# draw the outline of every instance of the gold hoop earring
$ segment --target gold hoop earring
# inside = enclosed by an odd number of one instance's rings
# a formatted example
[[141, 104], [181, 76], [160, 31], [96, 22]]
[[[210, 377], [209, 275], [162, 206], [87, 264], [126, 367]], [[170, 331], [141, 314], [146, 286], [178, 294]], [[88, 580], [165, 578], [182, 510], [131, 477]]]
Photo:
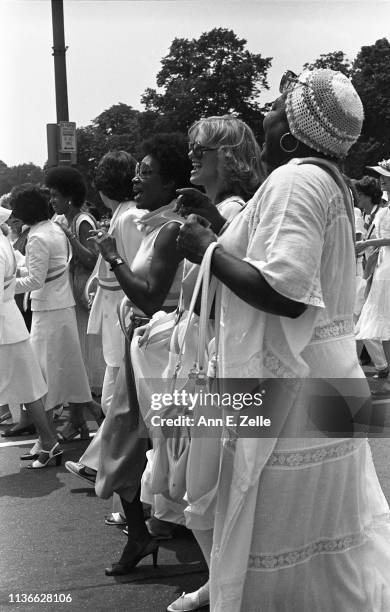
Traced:
[[[290, 132], [287, 132], [280, 137], [280, 142], [279, 140], [280, 147], [282, 151], [288, 154], [294, 153], [298, 150], [299, 143], [295, 138]], [[288, 149], [288, 148], [284, 146], [283, 141], [286, 137], [290, 137], [295, 141], [295, 145], [292, 149]]]

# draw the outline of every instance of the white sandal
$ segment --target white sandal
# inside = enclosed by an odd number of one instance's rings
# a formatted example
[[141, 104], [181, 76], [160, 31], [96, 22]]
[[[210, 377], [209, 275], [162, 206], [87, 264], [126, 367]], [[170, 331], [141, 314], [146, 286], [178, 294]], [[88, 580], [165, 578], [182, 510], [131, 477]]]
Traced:
[[[40, 469], [46, 467], [54, 458], [57, 468], [60, 464], [61, 466], [63, 451], [59, 449], [59, 445], [58, 442], [48, 451], [42, 449], [40, 453], [39, 458], [34, 461], [29, 465], [27, 467], [30, 469]], [[44, 461], [40, 461], [40, 458], [45, 459]], [[42, 457], [43, 455], [48, 457]]]
[[208, 606], [210, 601], [209, 598], [209, 591], [208, 582], [196, 591], [191, 593], [187, 593], [183, 592], [183, 594], [171, 604], [167, 608], [167, 612], [191, 612]]

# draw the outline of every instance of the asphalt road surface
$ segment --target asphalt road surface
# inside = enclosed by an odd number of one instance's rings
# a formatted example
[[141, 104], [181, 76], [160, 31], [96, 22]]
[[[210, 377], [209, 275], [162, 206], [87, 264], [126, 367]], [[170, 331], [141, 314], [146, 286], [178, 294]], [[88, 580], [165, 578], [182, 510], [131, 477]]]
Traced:
[[[92, 486], [73, 476], [62, 466], [35, 471], [27, 470], [24, 462], [20, 462], [19, 457], [25, 450], [31, 448], [32, 440], [28, 438], [0, 438], [0, 611], [64, 611], [164, 612], [167, 605], [183, 592], [195, 590], [208, 579], [201, 553], [190, 534], [162, 542], [159, 553], [159, 567], [154, 571], [150, 557], [144, 559], [132, 574], [118, 578], [106, 577], [103, 568], [118, 560], [126, 539], [120, 528], [104, 526], [104, 515], [111, 513], [111, 501], [97, 499]], [[390, 500], [390, 437], [381, 437], [390, 434], [390, 401], [385, 395], [377, 397], [378, 436], [370, 440], [377, 472], [387, 499]], [[75, 440], [64, 446], [64, 460], [77, 461], [86, 446], [85, 442]], [[35, 602], [28, 603], [28, 596], [37, 598]]]

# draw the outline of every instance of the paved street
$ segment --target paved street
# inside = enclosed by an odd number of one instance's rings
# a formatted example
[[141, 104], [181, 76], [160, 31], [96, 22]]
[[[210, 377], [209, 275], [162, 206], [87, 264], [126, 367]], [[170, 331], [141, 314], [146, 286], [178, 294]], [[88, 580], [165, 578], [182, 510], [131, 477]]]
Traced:
[[[104, 575], [104, 567], [118, 559], [126, 538], [120, 528], [104, 526], [104, 516], [111, 512], [111, 501], [96, 498], [93, 488], [70, 474], [63, 466], [59, 468], [52, 467], [41, 471], [29, 471], [19, 457], [23, 450], [31, 447], [32, 440], [27, 438], [0, 438], [0, 610], [9, 612], [13, 610], [34, 611], [46, 610], [138, 612], [163, 612], [168, 604], [184, 591], [194, 590], [207, 579], [199, 548], [190, 536], [163, 542], [159, 554], [159, 569], [153, 570], [150, 557], [143, 561], [132, 575], [115, 579]], [[379, 478], [388, 500], [390, 500], [390, 437], [377, 437], [370, 441]], [[61, 594], [70, 596], [73, 601], [66, 603], [10, 603], [10, 595], [33, 594], [49, 593], [58, 600]], [[376, 400], [375, 409], [378, 423], [388, 426], [383, 430], [378, 427], [379, 436], [390, 434], [390, 400], [380, 395]], [[78, 460], [87, 443], [76, 440], [65, 446], [64, 460]]]
[[[92, 487], [72, 475], [63, 467], [52, 467], [39, 471], [26, 470], [26, 462], [19, 461], [19, 456], [30, 447], [32, 440], [27, 438], [10, 439], [11, 443], [0, 437], [0, 611], [68, 610], [72, 611], [163, 612], [168, 604], [185, 591], [195, 590], [208, 578], [198, 546], [190, 536], [163, 542], [160, 548], [157, 571], [153, 569], [151, 557], [144, 559], [132, 575], [118, 578], [104, 576], [104, 568], [118, 559], [127, 538], [118, 527], [104, 525], [104, 515], [111, 513], [111, 501], [97, 498]], [[10, 603], [10, 594], [36, 594], [51, 593], [58, 600], [60, 594], [71, 595], [72, 601], [68, 603]], [[85, 442], [73, 441], [65, 445], [64, 460], [78, 460], [85, 447]]]

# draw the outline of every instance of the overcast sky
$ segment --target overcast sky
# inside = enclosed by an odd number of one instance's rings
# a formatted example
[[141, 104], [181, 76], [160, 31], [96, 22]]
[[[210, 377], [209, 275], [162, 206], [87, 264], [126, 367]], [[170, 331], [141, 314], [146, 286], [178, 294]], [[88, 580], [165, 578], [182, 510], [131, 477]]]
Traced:
[[[174, 37], [194, 38], [215, 27], [231, 28], [240, 37], [246, 38], [249, 51], [274, 58], [268, 76], [271, 91], [263, 93], [262, 102], [275, 98], [281, 74], [289, 67], [299, 73], [304, 62], [314, 60], [322, 53], [343, 50], [351, 60], [363, 45], [373, 44], [378, 38], [389, 37], [390, 0], [368, 0], [361, 2], [354, 0], [271, 0], [208, 1], [200, 0], [64, 0], [65, 40], [69, 48], [66, 55], [68, 80], [69, 118], [80, 126], [88, 125], [92, 119], [114, 104], [122, 102], [141, 110], [140, 98], [146, 87], [155, 87], [155, 77], [160, 68], [160, 61], [167, 53]], [[0, 72], [2, 79], [0, 102], [0, 158], [9, 166], [31, 161], [42, 166], [47, 158], [46, 124], [56, 122], [52, 45], [51, 0], [0, 0]]]

